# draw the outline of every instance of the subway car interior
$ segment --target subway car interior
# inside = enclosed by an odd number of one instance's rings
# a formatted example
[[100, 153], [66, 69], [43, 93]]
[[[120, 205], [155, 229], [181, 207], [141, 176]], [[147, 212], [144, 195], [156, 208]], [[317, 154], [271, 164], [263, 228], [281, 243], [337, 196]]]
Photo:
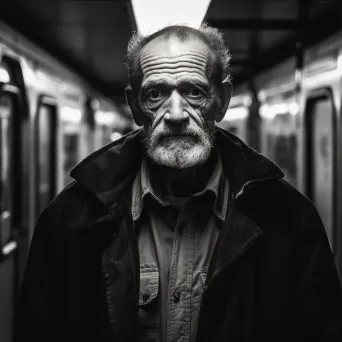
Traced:
[[[253, 148], [271, 159], [284, 171], [285, 179], [315, 203], [324, 224], [339, 274], [342, 280], [342, 33], [342, 0], [211, 0], [164, 1], [170, 3], [160, 6], [156, 0], [56, 1], [28, 0], [13, 0], [0, 2], [0, 262], [0, 342], [12, 342], [17, 298], [33, 231], [38, 217], [47, 204], [71, 181], [70, 170], [90, 153], [140, 127], [134, 123], [124, 95], [124, 89], [128, 82], [127, 71], [124, 64], [127, 45], [133, 31], [152, 32], [170, 22], [168, 14], [176, 12], [174, 23], [188, 23], [196, 7], [202, 10], [193, 26], [206, 22], [222, 31], [232, 56], [230, 70], [234, 90], [230, 105], [224, 118], [218, 125], [236, 135]], [[149, 30], [144, 25], [156, 22], [157, 18], [165, 20]], [[143, 25], [142, 15], [148, 15]]]

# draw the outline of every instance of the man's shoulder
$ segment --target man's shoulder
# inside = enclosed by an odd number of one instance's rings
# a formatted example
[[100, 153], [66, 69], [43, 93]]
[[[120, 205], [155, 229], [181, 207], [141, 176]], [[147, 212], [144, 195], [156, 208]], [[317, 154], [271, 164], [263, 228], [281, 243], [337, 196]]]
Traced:
[[311, 208], [313, 205], [312, 201], [305, 195], [287, 181], [284, 179], [276, 179], [265, 183], [265, 187], [263, 189], [273, 202], [276, 198], [280, 202], [288, 202], [289, 205], [299, 205], [303, 208]]
[[313, 202], [296, 188], [283, 179], [275, 179], [267, 181], [261, 182], [253, 187], [253, 191], [250, 191], [249, 196], [246, 196], [245, 205], [248, 207], [249, 211], [256, 213], [257, 216], [264, 218], [266, 217], [269, 222], [280, 222], [288, 223], [292, 226], [296, 226], [305, 220], [305, 217], [312, 216], [312, 215], [317, 216], [317, 211]]
[[284, 179], [280, 179], [275, 181], [273, 191], [273, 197], [278, 199], [278, 201], [284, 205], [286, 204], [286, 208], [293, 210], [298, 210], [300, 214], [306, 213], [310, 211], [315, 210], [315, 206], [311, 199], [305, 194], [292, 185]]
[[44, 215], [54, 222], [60, 224], [72, 226], [78, 226], [86, 219], [90, 217], [95, 217], [105, 210], [104, 206], [94, 194], [77, 181], [73, 181], [63, 189], [49, 204], [44, 211]]

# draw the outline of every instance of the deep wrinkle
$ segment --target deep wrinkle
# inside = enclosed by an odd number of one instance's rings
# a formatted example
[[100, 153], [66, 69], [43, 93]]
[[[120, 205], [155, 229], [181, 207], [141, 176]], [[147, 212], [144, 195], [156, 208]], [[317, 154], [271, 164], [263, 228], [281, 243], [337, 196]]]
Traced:
[[166, 55], [162, 56], [162, 55], [157, 56], [153, 54], [142, 53], [140, 57], [140, 62], [141, 68], [147, 68], [156, 64], [157, 63], [170, 63], [187, 62], [190, 60], [195, 64], [202, 66], [206, 66], [208, 62], [208, 57], [204, 54], [201, 53], [188, 51], [177, 55]]
[[208, 58], [198, 57], [191, 54], [184, 53], [174, 56], [167, 56], [153, 59], [152, 62], [149, 58], [146, 63], [146, 57], [144, 60], [144, 56], [141, 56], [140, 61], [141, 68], [143, 75], [142, 87], [144, 83], [149, 77], [158, 77], [159, 72], [160, 73], [166, 76], [169, 74], [173, 76], [174, 79], [177, 79], [182, 76], [182, 73], [188, 74], [192, 78], [197, 78], [201, 79], [205, 84], [206, 80], [206, 70], [207, 64], [209, 60]]

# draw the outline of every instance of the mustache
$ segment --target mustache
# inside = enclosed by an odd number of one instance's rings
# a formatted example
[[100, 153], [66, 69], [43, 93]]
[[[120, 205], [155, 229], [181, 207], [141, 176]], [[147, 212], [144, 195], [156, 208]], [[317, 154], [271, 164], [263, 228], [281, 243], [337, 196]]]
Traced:
[[153, 132], [152, 133], [155, 137], [159, 138], [177, 136], [181, 137], [184, 136], [188, 136], [197, 138], [202, 134], [204, 133], [202, 129], [198, 128], [199, 129], [192, 127], [187, 127], [183, 129], [172, 129], [164, 127], [163, 129]]
[[162, 143], [163, 139], [169, 137], [179, 137], [180, 140], [183, 137], [191, 137], [199, 143], [209, 139], [212, 145], [214, 141], [214, 136], [215, 128], [214, 124], [210, 122], [204, 122], [203, 128], [193, 124], [185, 126], [175, 126], [175, 127], [164, 124], [153, 129], [151, 125], [146, 127], [145, 128], [145, 134], [143, 139], [143, 143], [146, 149], [151, 148], [151, 146], [157, 146]]

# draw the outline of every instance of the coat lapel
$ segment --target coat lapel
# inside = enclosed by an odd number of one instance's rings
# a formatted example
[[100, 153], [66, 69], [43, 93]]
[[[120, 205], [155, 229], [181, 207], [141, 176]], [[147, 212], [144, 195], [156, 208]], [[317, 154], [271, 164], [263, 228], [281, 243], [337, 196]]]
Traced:
[[246, 215], [234, 205], [231, 205], [227, 211], [226, 219], [215, 248], [213, 257], [209, 268], [208, 277], [209, 281], [213, 281], [218, 274], [241, 258], [258, 239], [262, 237], [263, 233], [262, 229]]
[[137, 284], [137, 264], [139, 264], [138, 256], [132, 252], [132, 228], [129, 223], [129, 217], [124, 211], [124, 204], [117, 204], [105, 215], [94, 221], [92, 228], [100, 245], [101, 254], [101, 265], [105, 288], [105, 297], [112, 337], [116, 341], [129, 341], [134, 340], [134, 336], [137, 331], [138, 292], [139, 284]]
[[[263, 230], [241, 210], [236, 205], [236, 200], [232, 202], [227, 210], [226, 218], [216, 245], [209, 269], [207, 281], [203, 295], [201, 304], [196, 342], [208, 341], [219, 335], [221, 341], [235, 340], [237, 335], [241, 341], [249, 341], [252, 332], [251, 319], [253, 315], [254, 295], [253, 287], [254, 281], [255, 260], [252, 258], [244, 258], [258, 242], [263, 237]], [[247, 319], [240, 320], [241, 316]]]

